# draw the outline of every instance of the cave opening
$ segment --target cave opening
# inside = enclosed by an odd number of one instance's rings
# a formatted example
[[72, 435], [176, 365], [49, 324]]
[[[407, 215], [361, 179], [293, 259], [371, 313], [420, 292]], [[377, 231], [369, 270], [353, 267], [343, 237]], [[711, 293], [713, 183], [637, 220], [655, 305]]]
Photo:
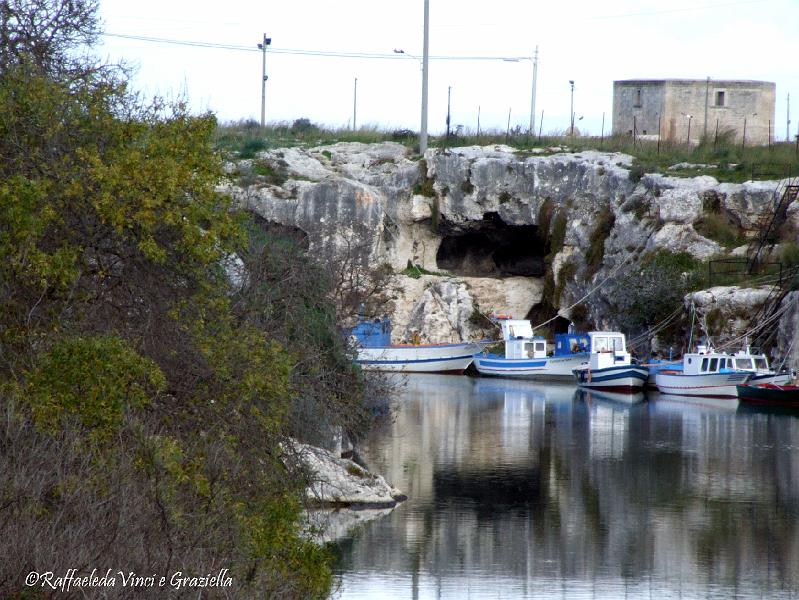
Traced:
[[436, 256], [437, 267], [460, 276], [487, 277], [503, 277], [514, 276], [543, 277], [546, 269], [544, 258], [549, 251], [548, 244], [539, 237], [537, 225], [508, 225], [495, 213], [486, 213], [481, 221], [474, 223], [466, 230], [460, 230], [443, 221], [440, 229], [444, 234]]

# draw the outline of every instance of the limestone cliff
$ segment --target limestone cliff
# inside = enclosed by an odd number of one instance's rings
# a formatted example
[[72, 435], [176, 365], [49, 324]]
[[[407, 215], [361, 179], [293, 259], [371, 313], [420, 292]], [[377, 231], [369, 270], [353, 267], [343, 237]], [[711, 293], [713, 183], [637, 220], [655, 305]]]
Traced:
[[[557, 148], [525, 153], [503, 146], [434, 149], [415, 160], [402, 145], [391, 143], [372, 144], [344, 143], [319, 148], [274, 150], [230, 167], [240, 181], [223, 186], [239, 203], [269, 221], [301, 230], [307, 234], [310, 251], [319, 255], [357, 246], [371, 264], [389, 264], [394, 271], [395, 337], [398, 341], [418, 331], [429, 341], [450, 341], [478, 334], [476, 315], [493, 311], [518, 317], [558, 310], [563, 318], [573, 318], [573, 306], [590, 293], [589, 299], [581, 304], [582, 318], [600, 327], [618, 328], [619, 315], [614, 312], [613, 295], [623, 293], [615, 283], [621, 274], [633, 271], [641, 257], [655, 250], [687, 253], [698, 259], [744, 250], [728, 250], [699, 232], [697, 225], [710, 210], [744, 232], [755, 227], [763, 212], [771, 209], [778, 182], [720, 183], [711, 177], [684, 178], [660, 175], [633, 176], [631, 156], [591, 151], [572, 153]], [[424, 275], [416, 280], [400, 273], [412, 264]], [[790, 207], [788, 220], [798, 221], [796, 207]], [[258, 166], [273, 176], [258, 178]]]

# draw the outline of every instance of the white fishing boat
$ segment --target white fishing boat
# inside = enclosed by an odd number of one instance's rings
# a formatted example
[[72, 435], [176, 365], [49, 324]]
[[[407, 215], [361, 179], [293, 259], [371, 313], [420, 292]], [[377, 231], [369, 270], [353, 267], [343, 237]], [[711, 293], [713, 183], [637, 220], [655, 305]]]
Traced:
[[695, 353], [688, 353], [683, 356], [682, 371], [672, 370], [660, 370], [656, 376], [656, 386], [661, 393], [695, 397], [695, 396], [725, 398], [733, 398], [737, 400], [738, 394], [736, 386], [744, 383], [752, 376], [752, 372], [736, 369], [734, 365], [734, 358], [727, 354], [714, 351], [712, 347], [700, 345]]
[[443, 344], [390, 344], [391, 324], [387, 318], [386, 319], [363, 320], [350, 330], [350, 334], [355, 344], [357, 355], [355, 362], [365, 370], [441, 373], [463, 373], [472, 362], [474, 355], [482, 350], [488, 342], [470, 342]]
[[480, 353], [474, 357], [474, 365], [481, 376], [492, 376], [546, 380], [560, 380], [567, 381], [572, 379], [572, 370], [587, 360], [588, 335], [573, 332], [555, 335], [555, 350], [553, 356], [548, 356], [546, 339], [535, 335], [529, 320], [513, 319], [499, 319], [505, 346], [505, 355]]
[[748, 343], [744, 348], [733, 355], [734, 363], [734, 367], [739, 370], [748, 371], [753, 373], [747, 382], [748, 385], [769, 384], [781, 386], [787, 385], [791, 383], [795, 377], [796, 373], [786, 370], [778, 372], [770, 368], [767, 357], [763, 354], [753, 354]]
[[588, 333], [590, 344], [590, 353], [588, 363], [574, 369], [573, 373], [579, 387], [583, 388], [623, 392], [638, 391], [646, 385], [649, 374], [649, 370], [645, 367], [632, 364], [631, 356], [626, 350], [625, 335], [619, 332], [605, 332], [597, 331]]

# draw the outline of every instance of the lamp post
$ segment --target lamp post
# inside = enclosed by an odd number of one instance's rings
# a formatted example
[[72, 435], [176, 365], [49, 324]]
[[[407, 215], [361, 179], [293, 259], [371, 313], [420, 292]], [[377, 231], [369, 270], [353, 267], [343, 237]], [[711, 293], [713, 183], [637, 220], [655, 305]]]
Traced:
[[538, 46], [536, 46], [533, 61], [532, 83], [531, 102], [529, 126], [529, 135], [534, 135], [534, 122], [536, 98], [537, 78], [538, 56]]
[[573, 136], [574, 130], [574, 104], [573, 100], [574, 96], [574, 80], [569, 80], [571, 90], [570, 113], [570, 136]]
[[266, 73], [266, 49], [271, 43], [271, 38], [268, 38], [264, 32], [262, 43], [260, 43], [256, 46], [262, 51], [262, 78], [261, 119], [260, 124], [262, 128], [265, 126], [265, 101], [266, 93], [265, 95], [266, 83], [268, 77]]
[[352, 129], [353, 131], [357, 130], [357, 82], [358, 80], [356, 76], [354, 79], [353, 108], [353, 114]]

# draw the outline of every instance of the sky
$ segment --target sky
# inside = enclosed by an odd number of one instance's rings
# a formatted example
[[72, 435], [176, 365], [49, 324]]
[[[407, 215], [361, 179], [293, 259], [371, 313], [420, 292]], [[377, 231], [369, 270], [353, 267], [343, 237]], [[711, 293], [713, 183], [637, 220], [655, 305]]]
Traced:
[[[445, 130], [449, 94], [452, 127], [486, 130], [504, 131], [507, 126], [529, 128], [534, 54], [538, 46], [535, 128], [547, 133], [567, 130], [572, 98], [578, 129], [594, 136], [610, 130], [614, 79], [748, 79], [776, 82], [776, 140], [786, 139], [787, 95], [791, 94], [791, 138], [797, 134], [799, 115], [799, 0], [490, 0], [430, 0], [430, 57], [429, 72], [429, 130], [434, 134]], [[301, 117], [329, 127], [362, 126], [420, 129], [424, 0], [298, 0], [268, 1], [100, 0], [100, 11], [106, 33], [96, 51], [104, 58], [134, 67], [133, 88], [145, 94], [187, 99], [193, 112], [213, 111], [221, 122], [260, 119], [262, 54], [257, 47], [265, 35], [272, 39], [266, 55], [266, 122], [290, 122]], [[358, 57], [335, 56], [349, 53], [371, 55]], [[150, 41], [118, 36], [146, 37]]]

